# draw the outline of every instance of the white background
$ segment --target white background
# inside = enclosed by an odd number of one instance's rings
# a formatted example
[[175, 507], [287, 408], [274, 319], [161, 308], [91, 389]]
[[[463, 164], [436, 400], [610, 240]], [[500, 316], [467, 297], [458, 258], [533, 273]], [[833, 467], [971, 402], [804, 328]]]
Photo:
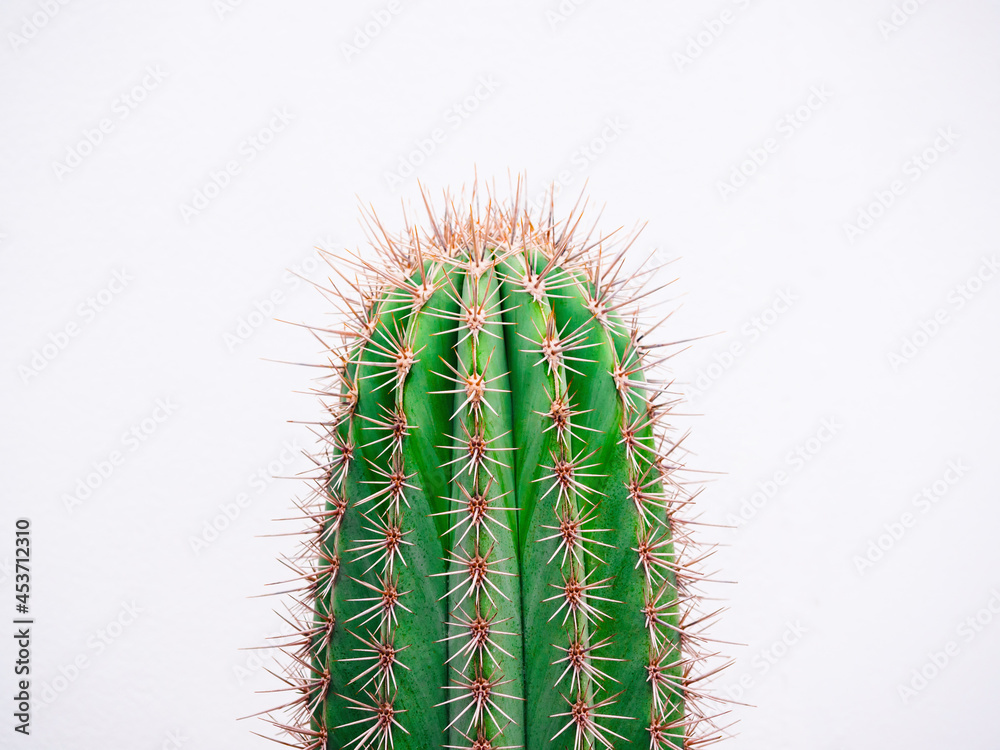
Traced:
[[[12, 733], [13, 643], [0, 632], [0, 747], [48, 748], [267, 747], [261, 722], [235, 720], [277, 702], [254, 691], [278, 686], [249, 647], [280, 630], [274, 600], [250, 598], [283, 573], [275, 559], [291, 542], [267, 537], [303, 485], [283, 479], [309, 466], [285, 444], [313, 447], [307, 427], [286, 422], [321, 418], [307, 370], [263, 360], [319, 361], [318, 346], [306, 331], [271, 319], [326, 324], [324, 300], [285, 269], [322, 281], [313, 247], [363, 246], [356, 201], [370, 202], [390, 227], [401, 227], [400, 201], [470, 182], [525, 171], [533, 195], [557, 179], [564, 210], [585, 184], [606, 229], [649, 221], [636, 252], [678, 259], [665, 272], [674, 338], [713, 334], [674, 360], [674, 374], [690, 395], [692, 466], [716, 473], [699, 499], [704, 521], [737, 526], [705, 533], [726, 546], [714, 557], [730, 608], [714, 631], [737, 661], [715, 687], [756, 707], [736, 707], [734, 748], [995, 748], [1000, 652], [997, 343], [1000, 279], [995, 274], [1000, 118], [1000, 9], [985, 0], [794, 2], [483, 2], [244, 3], [9, 0], [0, 13], [0, 175], [2, 474], [0, 621], [13, 612], [13, 527], [16, 516], [33, 522], [34, 714], [30, 740]], [[68, 501], [115, 450], [122, 461], [84, 500]], [[239, 169], [220, 191], [210, 186], [230, 161]], [[254, 307], [276, 293], [280, 301], [263, 316]], [[200, 546], [210, 523], [227, 528]], [[215, 197], [189, 212], [199, 190]], [[928, 655], [951, 652], [941, 668]]]

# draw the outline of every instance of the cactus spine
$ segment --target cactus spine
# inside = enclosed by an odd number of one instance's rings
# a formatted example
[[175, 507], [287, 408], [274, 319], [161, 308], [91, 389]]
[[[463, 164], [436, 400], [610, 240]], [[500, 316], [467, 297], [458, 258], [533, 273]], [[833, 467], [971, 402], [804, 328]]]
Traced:
[[648, 295], [649, 271], [629, 276], [622, 271], [629, 244], [613, 252], [609, 240], [576, 239], [580, 218], [575, 209], [565, 221], [533, 217], [520, 201], [477, 208], [465, 214], [449, 203], [439, 218], [428, 207], [429, 231], [412, 227], [392, 237], [370, 216], [380, 261], [333, 259], [336, 276], [324, 289], [340, 309], [343, 326], [314, 330], [329, 355], [332, 379], [323, 388], [331, 403], [317, 486], [318, 506], [302, 506], [313, 526], [297, 563], [299, 634], [281, 647], [290, 658], [291, 719], [272, 719], [288, 736], [282, 741], [305, 748], [472, 748], [618, 747], [695, 748], [720, 736], [700, 701], [706, 645], [692, 587], [703, 579], [692, 569], [689, 532], [677, 512], [692, 499], [677, 477], [680, 450], [664, 423], [674, 400], [650, 372], [667, 358], [638, 326], [640, 301]]

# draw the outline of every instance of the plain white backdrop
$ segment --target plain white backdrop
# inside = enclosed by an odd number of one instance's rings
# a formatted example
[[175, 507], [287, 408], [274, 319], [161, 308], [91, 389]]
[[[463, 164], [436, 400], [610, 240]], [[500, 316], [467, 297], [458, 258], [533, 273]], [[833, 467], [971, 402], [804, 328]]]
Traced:
[[318, 361], [321, 355], [307, 331], [274, 321], [328, 323], [323, 298], [287, 271], [322, 281], [315, 249], [362, 246], [356, 200], [372, 204], [389, 227], [401, 227], [400, 203], [416, 201], [419, 181], [434, 191], [524, 171], [533, 195], [556, 180], [564, 210], [585, 185], [605, 230], [649, 221], [635, 252], [676, 260], [664, 273], [676, 339], [715, 333], [673, 360], [674, 374], [690, 397], [692, 465], [716, 474], [699, 500], [712, 539], [723, 544], [710, 566], [739, 583], [719, 589], [730, 608], [714, 631], [737, 661], [715, 688], [746, 703], [730, 748], [993, 748], [1000, 677], [1000, 521], [997, 215], [1000, 160], [1000, 8], [983, 0], [632, 2], [593, 0], [491, 3], [402, 0], [356, 3], [174, 2], [9, 0], [0, 13], [0, 286], [2, 290], [0, 623], [13, 618], [13, 520], [28, 516], [33, 526], [33, 715], [30, 739], [13, 733], [13, 624], [0, 626], [0, 748], [268, 748], [261, 722], [235, 720], [277, 702], [254, 692], [279, 686], [254, 647], [282, 629], [272, 600], [252, 598], [284, 572], [275, 559], [290, 543], [268, 535], [304, 486], [285, 477], [306, 469], [312, 435], [289, 421], [321, 418], [307, 370], [264, 360]]

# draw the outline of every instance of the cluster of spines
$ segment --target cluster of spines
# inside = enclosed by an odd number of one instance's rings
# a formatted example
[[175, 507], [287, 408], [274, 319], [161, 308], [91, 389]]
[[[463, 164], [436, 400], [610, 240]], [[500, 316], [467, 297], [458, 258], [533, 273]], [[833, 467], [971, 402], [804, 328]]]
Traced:
[[[406, 494], [409, 488], [402, 445], [407, 429], [402, 386], [418, 355], [406, 337], [406, 320], [446, 284], [459, 310], [446, 315], [471, 342], [470, 360], [449, 374], [456, 381], [456, 430], [450, 446], [467, 484], [457, 480], [445, 537], [454, 541], [446, 581], [460, 570], [459, 586], [448, 586], [449, 608], [449, 665], [455, 669], [448, 689], [459, 691], [451, 724], [463, 739], [446, 747], [494, 748], [512, 719], [496, 702], [505, 678], [496, 668], [498, 653], [510, 656], [498, 636], [520, 637], [519, 625], [498, 619], [489, 587], [511, 559], [496, 559], [489, 527], [512, 509], [495, 497], [492, 464], [511, 466], [483, 437], [484, 414], [493, 409], [485, 394], [498, 390], [475, 365], [480, 335], [490, 322], [499, 323], [505, 298], [488, 307], [480, 297], [480, 278], [501, 279], [538, 304], [570, 286], [581, 292], [588, 312], [615, 344], [614, 364], [609, 373], [622, 403], [619, 441], [628, 459], [625, 492], [638, 513], [633, 559], [643, 581], [643, 618], [651, 647], [644, 669], [653, 700], [647, 727], [650, 747], [700, 747], [721, 736], [712, 716], [698, 707], [707, 696], [698, 685], [712, 670], [698, 672], [698, 665], [713, 656], [701, 631], [706, 619], [695, 614], [698, 557], [686, 553], [692, 546], [677, 514], [691, 499], [677, 480], [679, 443], [669, 443], [661, 423], [671, 404], [666, 383], [658, 383], [647, 374], [662, 361], [650, 357], [651, 346], [622, 308], [650, 292], [634, 292], [636, 275], [621, 279], [624, 250], [606, 264], [603, 241], [575, 243], [571, 237], [580, 220], [572, 216], [559, 228], [552, 220], [536, 222], [516, 201], [510, 210], [490, 203], [486, 215], [460, 220], [452, 207], [427, 235], [412, 229], [392, 239], [373, 218], [380, 263], [354, 258], [355, 278], [344, 277], [344, 257], [331, 264], [353, 293], [326, 289], [349, 323], [343, 328], [314, 330], [343, 337], [341, 346], [322, 345], [336, 355], [330, 362], [335, 385], [322, 391], [332, 397], [317, 490], [319, 508], [304, 507], [303, 516], [313, 524], [296, 565], [298, 634], [280, 645], [287, 657], [286, 688], [299, 694], [286, 708], [290, 717], [272, 720], [286, 735], [284, 742], [305, 748], [325, 748], [331, 728], [358, 727], [352, 747], [390, 747], [407, 728], [395, 706], [394, 669], [405, 668], [393, 638], [400, 609], [412, 616], [395, 571], [404, 563]], [[530, 541], [557, 543], [546, 563], [558, 569], [562, 580], [546, 603], [565, 626], [565, 643], [549, 645], [559, 675], [552, 687], [565, 695], [566, 710], [557, 716], [575, 736], [574, 747], [611, 746], [621, 735], [609, 727], [610, 720], [643, 720], [610, 712], [617, 697], [607, 663], [624, 659], [602, 654], [615, 644], [612, 636], [594, 635], [607, 615], [603, 608], [612, 579], [598, 577], [605, 530], [594, 526], [603, 492], [599, 473], [583, 449], [585, 425], [566, 385], [592, 345], [582, 327], [559, 327], [550, 311], [535, 337], [520, 335], [519, 350], [533, 352], [550, 375], [546, 419], [555, 438], [543, 498], [553, 511], [546, 535]], [[341, 578], [344, 553], [371, 559], [375, 582], [351, 578], [369, 592], [355, 634], [366, 701], [340, 694], [330, 671], [328, 650], [333, 631], [349, 625], [338, 621], [333, 591]], [[393, 404], [378, 416], [358, 418], [359, 369], [381, 369], [378, 387], [393, 393]], [[344, 550], [342, 525], [352, 507], [366, 520], [367, 537]], [[335, 693], [360, 717], [333, 727], [322, 703]], [[359, 462], [366, 462], [369, 487], [362, 496], [348, 481]], [[379, 317], [387, 306], [402, 310], [383, 331], [379, 341]], [[463, 294], [452, 270], [461, 267], [459, 278], [474, 279], [472, 299]], [[361, 444], [360, 420], [381, 435]], [[512, 258], [523, 257], [519, 272], [511, 274]]]

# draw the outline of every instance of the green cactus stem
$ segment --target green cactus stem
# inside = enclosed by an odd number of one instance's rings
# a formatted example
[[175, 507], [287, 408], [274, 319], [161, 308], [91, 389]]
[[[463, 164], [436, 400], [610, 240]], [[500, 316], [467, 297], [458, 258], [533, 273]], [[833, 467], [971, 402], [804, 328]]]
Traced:
[[712, 654], [697, 607], [698, 559], [680, 512], [693, 498], [679, 477], [681, 449], [668, 420], [676, 399], [653, 373], [669, 356], [669, 344], [650, 344], [653, 329], [638, 325], [650, 308], [651, 272], [625, 272], [630, 244], [579, 236], [580, 214], [556, 223], [550, 204], [538, 218], [516, 197], [510, 205], [473, 198], [471, 209], [457, 210], [451, 201], [439, 217], [428, 207], [429, 225], [392, 236], [371, 216], [377, 261], [355, 256], [331, 259], [335, 273], [323, 290], [339, 308], [339, 324], [314, 330], [328, 352], [331, 377], [324, 385], [330, 412], [319, 459], [318, 506], [303, 506], [312, 525], [297, 571], [301, 632], [282, 646], [291, 664], [289, 718], [275, 719], [289, 745], [312, 749], [417, 748], [698, 748], [719, 736], [700, 685]]

